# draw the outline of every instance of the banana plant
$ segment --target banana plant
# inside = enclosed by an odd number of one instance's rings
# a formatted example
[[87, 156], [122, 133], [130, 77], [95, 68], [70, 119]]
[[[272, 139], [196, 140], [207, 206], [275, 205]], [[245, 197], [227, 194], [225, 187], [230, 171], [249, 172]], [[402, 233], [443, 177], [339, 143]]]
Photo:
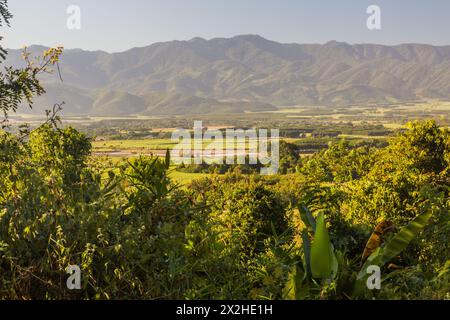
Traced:
[[353, 294], [354, 297], [364, 296], [368, 275], [367, 270], [369, 266], [374, 266], [382, 267], [400, 254], [410, 243], [427, 225], [432, 215], [431, 211], [426, 213], [420, 214], [385, 243], [384, 247], [379, 247], [371, 254], [363, 265], [356, 278]]
[[[338, 275], [338, 260], [327, 230], [323, 213], [319, 213], [316, 220], [306, 206], [300, 204], [299, 209], [301, 219], [306, 227], [302, 231], [303, 245], [302, 243], [303, 255], [302, 263], [295, 265], [288, 277], [288, 281], [285, 287], [283, 298], [290, 300], [299, 300], [306, 299], [314, 294], [314, 290], [320, 290], [321, 286], [328, 284]], [[362, 298], [371, 295], [371, 291], [367, 289], [367, 281], [368, 277], [367, 270], [369, 266], [374, 265], [382, 267], [400, 254], [410, 243], [427, 225], [432, 215], [431, 211], [419, 215], [388, 240], [383, 247], [378, 247], [368, 258], [359, 272], [355, 272], [355, 275], [349, 278], [351, 282], [349, 283], [353, 290], [347, 297], [351, 299]], [[341, 260], [343, 254], [337, 253]]]
[[296, 265], [291, 272], [284, 294], [286, 299], [302, 299], [307, 297], [310, 290], [314, 287], [320, 286], [320, 282], [326, 283], [330, 283], [337, 274], [338, 270], [338, 262], [326, 226], [325, 218], [323, 212], [319, 213], [316, 220], [305, 205], [302, 204], [298, 207], [301, 219], [306, 227], [302, 230], [303, 266]]

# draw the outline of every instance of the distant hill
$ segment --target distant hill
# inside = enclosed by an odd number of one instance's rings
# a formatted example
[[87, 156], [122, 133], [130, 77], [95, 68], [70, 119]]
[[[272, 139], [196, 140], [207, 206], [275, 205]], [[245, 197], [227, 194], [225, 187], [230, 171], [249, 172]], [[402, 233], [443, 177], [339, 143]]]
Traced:
[[[197, 38], [187, 41], [175, 41], [160, 43], [119, 53], [90, 52], [77, 49], [64, 51], [60, 67], [64, 81], [62, 84], [56, 75], [45, 76], [43, 80], [48, 90], [48, 95], [37, 100], [35, 112], [55, 102], [66, 101], [66, 113], [126, 115], [130, 114], [167, 115], [216, 113], [231, 113], [273, 110], [275, 105], [321, 105], [340, 106], [360, 104], [386, 103], [411, 100], [428, 99], [450, 100], [450, 46], [434, 46], [422, 44], [405, 44], [394, 46], [367, 44], [352, 45], [333, 41], [325, 44], [283, 44], [268, 40], [256, 35], [243, 35], [227, 39], [219, 38], [208, 40]], [[9, 50], [7, 64], [21, 65], [20, 50]], [[44, 47], [33, 46], [28, 49], [37, 55]]]

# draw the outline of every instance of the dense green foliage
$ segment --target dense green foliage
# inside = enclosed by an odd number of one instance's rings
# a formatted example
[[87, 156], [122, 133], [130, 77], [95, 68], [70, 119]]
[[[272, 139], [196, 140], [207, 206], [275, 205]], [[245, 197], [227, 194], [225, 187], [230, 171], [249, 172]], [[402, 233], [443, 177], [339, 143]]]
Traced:
[[[360, 270], [359, 259], [372, 229], [378, 221], [388, 217], [400, 228], [422, 213], [432, 215], [424, 230], [394, 259], [400, 268], [394, 271], [383, 267], [384, 282], [381, 291], [374, 294], [381, 298], [445, 298], [450, 284], [448, 272], [450, 224], [449, 209], [449, 133], [431, 122], [413, 123], [408, 131], [393, 139], [388, 147], [381, 149], [360, 148], [348, 149], [343, 142], [304, 161], [299, 173], [269, 177], [232, 173], [195, 181], [189, 188], [181, 190], [168, 179], [168, 161], [149, 157], [141, 157], [111, 168], [89, 156], [90, 140], [72, 128], [59, 129], [46, 124], [35, 130], [25, 143], [6, 131], [1, 133], [0, 200], [0, 296], [4, 298], [234, 298], [283, 298], [286, 283], [293, 267], [303, 260], [304, 250], [303, 223], [296, 205], [304, 202], [319, 219], [322, 230], [326, 219], [330, 235], [322, 235], [333, 243], [340, 268], [333, 282], [322, 288], [317, 287], [301, 298], [349, 298], [353, 289], [352, 280]], [[70, 292], [65, 285], [65, 270], [69, 264], [80, 264], [83, 274], [83, 290]]]
[[[408, 130], [389, 141], [389, 145], [351, 145], [344, 141], [333, 144], [310, 157], [301, 159], [292, 144], [283, 144], [281, 148], [281, 175], [264, 177], [252, 172], [245, 174], [238, 170], [195, 181], [187, 188], [181, 189], [168, 177], [170, 158], [140, 157], [121, 163], [110, 164], [91, 155], [91, 141], [86, 135], [70, 127], [58, 127], [55, 122], [49, 121], [31, 132], [15, 134], [7, 130], [0, 131], [0, 299], [341, 299], [364, 298], [413, 299], [449, 299], [450, 285], [450, 133], [432, 121], [411, 123]], [[61, 49], [52, 49], [45, 53], [40, 67], [29, 66], [22, 70], [7, 69], [0, 77], [0, 108], [6, 115], [22, 101], [31, 103], [34, 96], [44, 91], [35, 77], [49, 65], [56, 63]], [[360, 264], [362, 251], [375, 225], [387, 218], [399, 229], [369, 256], [368, 262], [377, 262], [382, 269], [383, 280], [381, 290], [371, 291], [360, 285], [365, 276]], [[69, 290], [66, 285], [66, 267], [79, 264], [82, 272], [82, 290]], [[0, 24], [10, 18], [4, 1], [0, 0]]]

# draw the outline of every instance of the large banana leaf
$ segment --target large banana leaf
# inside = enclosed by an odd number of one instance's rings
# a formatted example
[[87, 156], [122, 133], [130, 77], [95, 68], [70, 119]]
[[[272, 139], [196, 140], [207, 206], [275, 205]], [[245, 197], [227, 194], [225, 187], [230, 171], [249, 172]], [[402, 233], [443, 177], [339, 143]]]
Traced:
[[431, 213], [425, 213], [418, 216], [407, 225], [404, 227], [388, 241], [386, 242], [385, 246], [373, 252], [364, 265], [358, 277], [359, 278], [361, 274], [365, 274], [367, 267], [371, 265], [376, 265], [380, 267], [384, 266], [388, 262], [400, 254], [409, 244], [425, 227], [430, 219], [432, 215]]
[[388, 241], [386, 243], [384, 247], [376, 249], [369, 257], [358, 274], [356, 283], [355, 284], [355, 294], [360, 294], [362, 289], [365, 287], [366, 280], [368, 276], [366, 270], [371, 265], [375, 265], [381, 267], [400, 254], [409, 244], [427, 225], [432, 215], [431, 212], [427, 212], [418, 216], [407, 225], [404, 227]]
[[313, 278], [330, 279], [336, 273], [337, 269], [337, 260], [334, 254], [333, 247], [331, 243], [327, 228], [326, 229], [325, 221], [323, 213], [320, 213], [317, 218], [316, 225], [316, 229], [313, 242], [311, 248], [311, 270]]
[[427, 225], [432, 215], [430, 212], [418, 216], [389, 240], [386, 244], [382, 249], [382, 254], [380, 260], [381, 265], [385, 264], [400, 254], [409, 244]]

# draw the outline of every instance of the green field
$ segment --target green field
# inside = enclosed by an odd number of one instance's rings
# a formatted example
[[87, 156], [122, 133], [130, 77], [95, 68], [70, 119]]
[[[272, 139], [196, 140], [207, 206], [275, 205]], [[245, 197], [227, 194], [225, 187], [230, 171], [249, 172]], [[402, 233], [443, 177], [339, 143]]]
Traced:
[[119, 150], [131, 150], [135, 149], [148, 150], [153, 150], [170, 149], [174, 147], [177, 143], [172, 141], [169, 139], [140, 139], [138, 140], [114, 140], [98, 141], [94, 141], [92, 144], [94, 152], [109, 152]]
[[171, 170], [169, 173], [170, 178], [181, 186], [184, 187], [194, 180], [211, 176], [210, 174], [200, 173], [190, 173], [180, 172], [175, 170]]

